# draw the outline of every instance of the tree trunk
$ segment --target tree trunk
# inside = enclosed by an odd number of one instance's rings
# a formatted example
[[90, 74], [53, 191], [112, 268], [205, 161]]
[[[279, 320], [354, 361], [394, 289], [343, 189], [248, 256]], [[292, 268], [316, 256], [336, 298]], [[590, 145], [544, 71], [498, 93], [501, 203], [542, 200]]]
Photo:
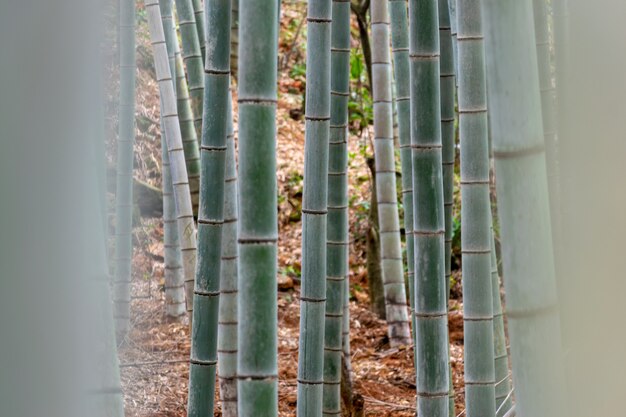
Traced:
[[374, 157], [367, 157], [367, 163], [371, 173], [371, 184], [370, 207], [368, 219], [369, 227], [366, 238], [366, 264], [368, 280], [368, 288], [370, 300], [370, 308], [380, 319], [386, 319], [386, 314], [381, 264], [381, 258], [380, 241], [378, 227], [378, 210], [376, 186], [376, 174], [374, 166]]
[[447, 291], [446, 287], [444, 250], [445, 228], [443, 198], [441, 120], [438, 15], [438, 0], [409, 0], [411, 75], [411, 139], [413, 166], [415, 254], [415, 307], [417, 340], [415, 352], [418, 369], [416, 381], [417, 389], [417, 414], [432, 417], [447, 417], [449, 413], [448, 395], [449, 387], [448, 335], [447, 322]]

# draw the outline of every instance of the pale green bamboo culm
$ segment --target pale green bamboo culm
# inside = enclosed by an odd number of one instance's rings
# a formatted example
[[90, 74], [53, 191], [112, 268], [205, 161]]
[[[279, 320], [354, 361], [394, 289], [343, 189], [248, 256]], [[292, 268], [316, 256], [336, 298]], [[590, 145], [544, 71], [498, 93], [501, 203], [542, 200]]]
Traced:
[[192, 0], [192, 2], [196, 27], [200, 44], [201, 54], [204, 63], [205, 62], [206, 52], [206, 42], [205, 21], [203, 5], [203, 0]]
[[[186, 68], [189, 93], [193, 115], [193, 121], [197, 139], [201, 138], [202, 120], [202, 113], [204, 82], [204, 69], [200, 46], [200, 39], [198, 35], [195, 20], [193, 6], [190, 0], [176, 0], [176, 6], [180, 29], [182, 45], [182, 56]], [[194, 211], [196, 215], [199, 198], [200, 164], [198, 153], [198, 145], [194, 145], [189, 142], [185, 142], [185, 155], [190, 161], [187, 167], [192, 200]]]
[[507, 314], [517, 415], [521, 417], [552, 417], [562, 415], [565, 387], [556, 286], [555, 280], [547, 178], [545, 160], [537, 59], [533, 26], [532, 2], [528, 0], [484, 0], [483, 9], [488, 80], [488, 96], [497, 182], [498, 212], [500, 216], [504, 281], [507, 300]]
[[206, 0], [205, 19], [208, 32], [206, 38], [211, 40], [206, 53], [201, 154], [201, 187], [198, 215], [198, 259], [194, 292], [194, 305], [192, 327], [188, 406], [188, 417], [204, 417], [212, 414], [214, 406], [215, 377], [217, 366], [217, 343], [222, 247], [222, 236], [224, 217], [224, 205], [225, 171], [228, 129], [228, 110], [230, 91], [230, 25], [231, 7], [230, 0]]
[[133, 148], [135, 133], [135, 73], [136, 69], [135, 48], [135, 0], [120, 0], [119, 34], [120, 38], [119, 54], [120, 58], [120, 78], [119, 131], [117, 157], [116, 233], [115, 256], [116, 261], [115, 276], [113, 291], [114, 315], [115, 327], [118, 338], [124, 337], [129, 330], [130, 324], [132, 236], [133, 191], [132, 193], [134, 155]]
[[308, 4], [307, 17], [307, 45], [306, 92], [304, 185], [302, 207], [302, 278], [298, 374], [297, 417], [322, 417], [323, 376], [327, 262], [326, 249], [327, 233], [328, 161], [330, 113], [330, 88], [331, 20], [332, 8], [330, 0], [310, 0]]
[[276, 18], [278, 4], [276, 0], [240, 0], [238, 98], [239, 122], [238, 126], [239, 142], [239, 259], [238, 338], [239, 348], [237, 360], [238, 394], [238, 411], [240, 417], [276, 417], [278, 413], [277, 320], [277, 240], [278, 236], [276, 203], [277, 189], [275, 148], [276, 144], [277, 60], [278, 23]]
[[345, 283], [348, 278], [348, 252], [349, 248], [348, 229], [348, 186], [347, 182], [348, 154], [347, 138], [348, 134], [348, 109], [350, 66], [350, 3], [343, 1], [333, 0], [332, 7], [331, 47], [331, 109], [328, 178], [327, 266], [326, 311], [325, 317], [323, 391], [323, 416], [339, 416], [341, 412], [341, 401], [340, 388], [342, 373], [342, 335]]
[[220, 293], [218, 335], [218, 373], [222, 413], [224, 417], [237, 417], [237, 354], [238, 348], [237, 339], [238, 319], [237, 314], [238, 278], [237, 274], [238, 262], [237, 229], [238, 222], [237, 189], [237, 173], [232, 115], [232, 98], [229, 94], [228, 115], [228, 129], [224, 200], [224, 221], [222, 243], [222, 262], [220, 282]]
[[374, 116], [374, 137], [376, 180], [376, 195], [378, 207], [378, 217], [380, 232], [381, 262], [389, 340], [392, 346], [411, 345], [411, 337], [406, 299], [397, 197], [393, 125], [393, 116], [391, 86], [391, 65], [390, 58], [388, 0], [381, 0], [371, 3], [372, 57], [372, 81]]
[[[193, 283], [196, 263], [196, 231], [193, 214], [183, 147], [176, 105], [176, 100], [173, 81], [170, 70], [168, 56], [158, 0], [146, 0], [146, 6], [151, 42], [153, 46], [153, 50], [157, 80], [161, 97], [161, 118], [163, 122], [170, 163], [177, 222], [183, 262], [183, 270], [187, 296], [191, 291], [187, 292], [187, 282]], [[189, 308], [191, 301], [189, 295], [186, 300]]]
[[464, 373], [466, 413], [468, 417], [495, 417], [496, 410], [495, 391], [493, 312], [491, 265], [492, 239], [490, 196], [490, 177], [485, 61], [481, 11], [481, 0], [457, 0], [458, 57], [460, 70], [458, 96], [461, 155], [461, 191], [462, 197], [461, 216], [462, 264], [464, 335]]
[[447, 295], [444, 254], [445, 222], [443, 197], [441, 123], [438, 12], [438, 0], [409, 0], [410, 29], [411, 89], [411, 137], [413, 172], [415, 260], [415, 311], [417, 339], [415, 349], [416, 360], [418, 365], [416, 382], [417, 388], [417, 415], [432, 417], [449, 417], [449, 371], [447, 315]]
[[404, 211], [404, 224], [406, 240], [406, 251], [408, 276], [410, 312], [413, 332], [413, 344], [415, 343], [414, 288], [414, 274], [413, 193], [412, 170], [410, 138], [410, 95], [409, 86], [410, 78], [408, 18], [406, 0], [389, 0], [389, 12], [390, 16], [394, 74], [396, 91], [394, 100], [396, 104], [398, 123], [398, 133], [400, 149], [403, 207]]

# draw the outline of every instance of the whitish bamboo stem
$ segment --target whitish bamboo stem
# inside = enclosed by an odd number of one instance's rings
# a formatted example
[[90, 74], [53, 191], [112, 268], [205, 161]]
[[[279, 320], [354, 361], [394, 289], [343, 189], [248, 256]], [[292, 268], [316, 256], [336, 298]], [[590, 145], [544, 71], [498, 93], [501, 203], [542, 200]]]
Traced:
[[331, 109], [329, 151], [328, 182], [327, 264], [326, 293], [327, 300], [325, 317], [323, 389], [323, 416], [338, 416], [341, 412], [341, 400], [340, 389], [341, 385], [342, 335], [345, 282], [348, 278], [348, 253], [349, 247], [348, 226], [348, 184], [347, 180], [348, 158], [348, 109], [350, 66], [350, 6], [348, 2], [334, 0], [332, 4], [330, 105]]
[[415, 270], [415, 309], [417, 342], [415, 348], [416, 360], [418, 365], [416, 382], [417, 388], [417, 415], [433, 417], [447, 417], [449, 413], [448, 393], [449, 389], [448, 333], [447, 324], [447, 291], [445, 279], [444, 241], [445, 237], [445, 220], [443, 200], [440, 80], [440, 48], [438, 28], [438, 0], [409, 0], [410, 29], [411, 91], [411, 138], [413, 169], [414, 208]]
[[133, 200], [132, 196], [133, 168], [134, 153], [133, 148], [135, 133], [135, 73], [136, 69], [135, 48], [135, 0], [120, 0], [120, 91], [119, 114], [119, 130], [117, 160], [116, 231], [115, 257], [116, 261], [115, 276], [113, 291], [114, 315], [116, 332], [118, 337], [124, 337], [130, 329], [131, 293], [132, 233], [132, 224]]
[[467, 417], [494, 417], [496, 412], [495, 385], [491, 259], [492, 238], [490, 200], [490, 175], [485, 61], [481, 9], [481, 0], [457, 0], [458, 57], [460, 70], [458, 95], [461, 154], [462, 232], [463, 292], [465, 387], [466, 410]]
[[204, 11], [203, 4], [203, 0], [192, 0], [192, 4], [193, 8], [196, 27], [200, 44], [201, 54], [204, 63], [205, 62], [206, 52], [206, 39]]
[[188, 312], [192, 310], [192, 299], [194, 276], [196, 261], [196, 230], [193, 215], [183, 148], [178, 117], [176, 109], [176, 99], [168, 59], [158, 0], [146, 0], [146, 7], [151, 40], [154, 55], [157, 80], [161, 97], [161, 116], [164, 126], [172, 177], [173, 191], [176, 208], [176, 215], [182, 254], [187, 308]]
[[393, 116], [391, 86], [391, 65], [390, 58], [388, 0], [380, 0], [371, 3], [373, 97], [374, 115], [374, 138], [376, 178], [376, 192], [381, 248], [381, 261], [389, 339], [392, 346], [407, 345], [412, 343], [407, 309], [401, 246], [396, 183], [396, 174], [393, 129]]
[[517, 414], [523, 417], [545, 417], [558, 415], [563, 403], [564, 380], [556, 286], [555, 281], [547, 178], [545, 160], [537, 59], [533, 27], [532, 3], [528, 0], [483, 0], [487, 71], [489, 75], [488, 99], [490, 104], [498, 199], [498, 212], [500, 217], [507, 310]]
[[238, 389], [238, 412], [241, 417], [274, 417], [278, 414], [277, 351], [277, 220], [276, 199], [277, 193], [275, 148], [276, 144], [277, 56], [277, 0], [240, 0], [238, 101], [239, 117], [238, 131], [239, 135], [239, 256], [238, 340], [239, 346], [237, 361]]

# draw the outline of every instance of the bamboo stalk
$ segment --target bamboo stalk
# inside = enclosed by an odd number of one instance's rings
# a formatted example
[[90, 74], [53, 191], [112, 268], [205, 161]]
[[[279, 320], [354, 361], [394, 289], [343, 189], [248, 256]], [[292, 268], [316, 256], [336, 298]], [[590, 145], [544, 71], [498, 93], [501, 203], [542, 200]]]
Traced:
[[438, 0], [409, 0], [410, 28], [411, 92], [411, 139], [413, 170], [414, 205], [415, 273], [415, 292], [416, 340], [415, 353], [418, 365], [416, 381], [417, 389], [417, 414], [432, 417], [447, 417], [449, 413], [448, 400], [449, 374], [447, 315], [447, 298], [446, 294], [444, 248], [445, 229], [443, 196], [441, 122], [440, 85], [440, 49], [438, 29]]
[[277, 222], [276, 199], [277, 192], [275, 148], [276, 144], [277, 56], [277, 0], [240, 0], [239, 53], [239, 127], [239, 198], [240, 208], [239, 263], [238, 336], [239, 348], [237, 360], [238, 388], [238, 409], [240, 417], [274, 417], [278, 414], [277, 353]]
[[396, 89], [395, 100], [398, 118], [398, 134], [400, 150], [403, 206], [404, 210], [404, 225], [405, 229], [410, 311], [413, 335], [413, 344], [415, 344], [414, 286], [414, 246], [413, 225], [414, 221], [413, 214], [413, 192], [412, 169], [410, 138], [410, 86], [409, 43], [408, 18], [406, 0], [389, 0], [389, 13], [390, 17], [394, 72]]
[[200, 45], [201, 54], [203, 62], [207, 61], [206, 60], [206, 41], [207, 39], [205, 29], [205, 20], [204, 15], [203, 0], [192, 0], [192, 6], [193, 6], [196, 28]]
[[135, 0], [120, 0], [120, 19], [119, 23], [120, 37], [120, 80], [119, 125], [117, 159], [116, 231], [115, 257], [116, 263], [113, 293], [114, 315], [115, 327], [118, 338], [124, 337], [130, 329], [131, 293], [132, 230], [133, 194], [132, 190], [134, 153], [133, 148], [135, 133], [135, 73], [136, 69], [135, 48]]
[[491, 226], [488, 129], [485, 61], [481, 9], [481, 2], [474, 0], [457, 0], [458, 57], [460, 70], [458, 95], [461, 154], [462, 231], [463, 293], [465, 386], [466, 411], [467, 417], [494, 417], [496, 412], [495, 387], [493, 316], [491, 261], [492, 231]]
[[217, 339], [222, 249], [222, 236], [224, 220], [224, 203], [225, 171], [228, 129], [228, 115], [230, 72], [230, 25], [231, 7], [230, 0], [206, 0], [205, 18], [208, 31], [206, 38], [211, 40], [206, 53], [201, 159], [200, 203], [198, 213], [198, 246], [199, 252], [194, 293], [194, 309], [192, 327], [188, 410], [188, 416], [207, 416], [213, 412], [213, 404], [217, 358]]
[[183, 271], [185, 279], [185, 288], [187, 307], [188, 312], [192, 310], [192, 296], [194, 276], [196, 261], [196, 230], [193, 217], [192, 207], [180, 129], [176, 107], [176, 101], [173, 82], [170, 71], [158, 0], [146, 0], [146, 6], [151, 42], [153, 47], [157, 80], [161, 97], [162, 108], [161, 117], [163, 121], [170, 163], [178, 229], [183, 261]]
[[326, 305], [324, 338], [323, 403], [323, 416], [336, 416], [341, 414], [341, 387], [342, 335], [345, 282], [348, 278], [349, 227], [348, 222], [348, 185], [347, 180], [348, 158], [348, 111], [350, 64], [350, 4], [344, 1], [332, 0], [331, 48], [330, 111], [331, 116], [330, 125], [328, 179], [328, 195], [327, 252]]
[[304, 185], [302, 208], [302, 277], [299, 356], [298, 367], [298, 390], [297, 417], [316, 417], [322, 415], [324, 332], [324, 317], [326, 305], [326, 287], [327, 263], [326, 244], [327, 238], [328, 162], [330, 108], [331, 0], [312, 0], [308, 2], [307, 19], [307, 28], [306, 111]]
[[232, 115], [232, 98], [229, 94], [228, 115], [227, 156], [226, 163], [224, 213], [224, 219], [222, 249], [222, 264], [220, 282], [220, 295], [218, 337], [218, 373], [223, 417], [237, 417], [237, 354], [238, 350], [237, 337], [238, 321], [237, 314], [238, 276], [237, 217], [238, 213], [237, 198], [237, 173]]
[[396, 186], [396, 175], [393, 130], [393, 116], [391, 86], [391, 67], [389, 47], [389, 20], [387, 0], [380, 0], [371, 3], [372, 57], [372, 81], [374, 116], [374, 138], [376, 179], [376, 192], [381, 248], [381, 262], [386, 314], [390, 344], [396, 346], [411, 344], [411, 338], [407, 308], [403, 268]]
[[484, 12], [487, 71], [489, 75], [488, 97], [491, 110], [490, 124], [492, 128], [501, 232], [508, 320], [517, 414], [521, 416], [545, 417], [558, 415], [563, 403], [564, 373], [561, 357], [560, 322], [555, 281], [547, 179], [545, 160], [537, 59], [533, 27], [532, 3], [528, 1], [510, 0], [484, 0], [483, 6]]

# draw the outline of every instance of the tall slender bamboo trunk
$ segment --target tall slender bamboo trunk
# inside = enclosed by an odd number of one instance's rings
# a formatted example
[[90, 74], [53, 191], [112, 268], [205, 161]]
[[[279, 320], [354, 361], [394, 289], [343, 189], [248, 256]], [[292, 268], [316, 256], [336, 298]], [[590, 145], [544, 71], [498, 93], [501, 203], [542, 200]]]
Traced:
[[440, 82], [440, 49], [438, 29], [438, 0], [409, 0], [410, 29], [411, 87], [411, 138], [413, 169], [415, 258], [415, 308], [417, 340], [415, 350], [418, 365], [416, 382], [417, 388], [417, 415], [433, 417], [447, 417], [449, 413], [448, 401], [449, 381], [447, 312], [447, 292], [445, 280], [445, 262], [444, 258], [445, 220], [443, 200]]
[[410, 128], [410, 85], [409, 44], [408, 17], [406, 0], [389, 0], [389, 9], [393, 57], [393, 64], [396, 90], [395, 99], [398, 122], [398, 135], [400, 148], [402, 191], [404, 214], [404, 224], [406, 240], [406, 250], [408, 277], [410, 311], [413, 333], [413, 344], [415, 344], [414, 287], [414, 246], [413, 225], [414, 221], [413, 212], [413, 191]]
[[176, 99], [168, 59], [158, 0], [146, 0], [146, 6], [151, 42], [153, 46], [156, 74], [162, 103], [161, 116], [163, 121], [170, 163], [178, 229], [183, 261], [183, 271], [184, 275], [187, 310], [191, 312], [192, 306], [193, 285], [196, 260], [196, 230], [193, 215], [183, 148], [176, 106]]
[[239, 27], [239, 0], [233, 0], [232, 3], [231, 26], [231, 69], [232, 75], [236, 80], [238, 71], [238, 57], [239, 33], [238, 35]]
[[459, 64], [458, 59], [458, 40], [457, 17], [457, 0], [448, 0], [447, 3], [448, 11], [450, 22], [450, 35], [452, 39], [452, 47], [454, 71], [457, 77], [455, 79], [456, 86], [458, 87]]
[[238, 322], [237, 313], [238, 277], [237, 273], [238, 263], [237, 230], [238, 221], [237, 186], [237, 173], [232, 114], [232, 96], [229, 95], [228, 106], [228, 127], [224, 206], [224, 221], [222, 243], [222, 264], [220, 282], [220, 296], [218, 334], [218, 373], [223, 417], [237, 417], [237, 357], [238, 347], [237, 338]]
[[[204, 82], [204, 70], [203, 61], [200, 48], [200, 42], [195, 21], [193, 6], [190, 0], [176, 0], [176, 5], [181, 35], [182, 45], [182, 55], [187, 71], [187, 78], [195, 131], [197, 140], [201, 137], [202, 131], [202, 114]], [[189, 164], [187, 168], [194, 211], [196, 213], [199, 199], [200, 165], [199, 158], [196, 160], [198, 149], [188, 142], [185, 148], [187, 158], [193, 159], [193, 163]]]
[[323, 408], [323, 416], [339, 416], [341, 411], [342, 336], [345, 282], [348, 278], [349, 227], [348, 222], [348, 185], [347, 180], [348, 158], [348, 111], [350, 64], [350, 3], [343, 1], [333, 0], [332, 4], [330, 106], [331, 115], [330, 124], [328, 181], [327, 261], [325, 331], [324, 335]]
[[278, 5], [276, 0], [240, 0], [238, 101], [239, 105], [239, 201], [240, 205], [239, 248], [239, 263], [238, 336], [239, 348], [237, 360], [238, 390], [238, 409], [240, 417], [274, 417], [278, 414], [277, 353], [277, 222], [276, 199], [277, 191], [275, 147], [276, 143], [277, 57], [278, 23], [276, 18]]
[[512, 402], [510, 394], [511, 389], [508, 354], [504, 323], [504, 315], [500, 295], [500, 283], [495, 246], [495, 236], [493, 230], [493, 218], [491, 218], [491, 276], [492, 290], [493, 312], [494, 357], [495, 375], [495, 398], [496, 410], [500, 410], [496, 415], [502, 417], [507, 411], [511, 409]]
[[547, 178], [545, 160], [537, 59], [533, 27], [532, 3], [527, 0], [484, 0], [483, 6], [484, 12], [487, 71], [489, 75], [488, 99], [490, 104], [498, 198], [498, 212], [500, 216], [507, 308], [517, 415], [539, 417], [559, 415], [563, 400], [564, 379], [557, 298], [554, 270]]
[[345, 280], [344, 287], [343, 317], [342, 320], [342, 340], [343, 362], [345, 365], [349, 379], [348, 383], [351, 384], [352, 380], [351, 378], [352, 372], [350, 338], [350, 312], [349, 308], [350, 298], [350, 285], [349, 276], [347, 276]]
[[206, 42], [205, 21], [203, 4], [203, 0], [192, 0], [192, 4], [193, 8], [196, 27], [200, 44], [201, 55], [204, 63], [205, 62], [206, 52]]
[[120, 64], [119, 130], [117, 160], [116, 234], [115, 255], [116, 263], [113, 293], [115, 328], [118, 337], [124, 337], [130, 328], [131, 289], [132, 233], [133, 194], [132, 190], [134, 153], [133, 148], [135, 133], [135, 73], [136, 69], [135, 48], [135, 0], [120, 0], [120, 46], [119, 50]]
[[556, 92], [554, 76], [552, 69], [552, 64], [547, 5], [546, 0], [533, 0], [534, 22], [540, 90], [541, 94], [542, 116], [544, 135], [544, 141], [546, 148], [546, 163], [550, 204], [553, 246], [555, 259], [559, 259], [560, 239], [560, 224], [561, 204], [560, 200], [559, 157], [557, 134], [556, 105]]
[[230, 25], [231, 7], [230, 0], [206, 0], [206, 14], [207, 39], [212, 40], [206, 53], [201, 156], [201, 189], [198, 216], [198, 248], [199, 254], [196, 273], [192, 330], [188, 409], [188, 416], [207, 416], [213, 412], [217, 355], [217, 339], [222, 249], [222, 236], [224, 217], [224, 203], [225, 171], [228, 129], [228, 115], [230, 72]]
[[457, 0], [458, 55], [460, 72], [458, 93], [461, 154], [462, 232], [463, 292], [465, 387], [466, 413], [468, 417], [494, 417], [496, 412], [495, 403], [495, 383], [491, 262], [492, 237], [490, 199], [490, 178], [485, 59], [481, 10], [481, 2], [474, 0]]
[[372, 82], [374, 114], [374, 138], [376, 179], [376, 192], [381, 248], [381, 262], [389, 340], [392, 346], [406, 345], [411, 343], [409, 320], [407, 308], [400, 238], [400, 230], [397, 199], [395, 159], [393, 131], [393, 116], [391, 86], [391, 67], [389, 47], [389, 20], [387, 0], [381, 0], [371, 3], [372, 57]]
[[328, 162], [330, 111], [331, 0], [312, 0], [308, 2], [307, 23], [306, 115], [304, 185], [302, 209], [303, 216], [302, 227], [302, 277], [299, 354], [298, 369], [298, 392], [297, 413], [298, 417], [316, 417], [322, 415], [324, 331], [326, 300], [326, 281], [327, 263], [326, 244], [327, 238]]

